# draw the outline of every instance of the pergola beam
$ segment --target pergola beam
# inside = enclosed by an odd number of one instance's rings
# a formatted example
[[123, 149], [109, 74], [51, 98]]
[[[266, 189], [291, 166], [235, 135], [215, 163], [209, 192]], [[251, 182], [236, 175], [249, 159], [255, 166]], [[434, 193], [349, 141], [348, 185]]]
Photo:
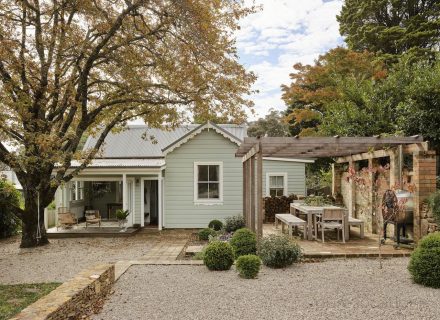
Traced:
[[260, 145], [257, 143], [255, 143], [251, 149], [242, 157], [242, 162], [245, 162], [256, 155], [260, 150]]
[[[338, 163], [345, 163], [351, 161], [349, 160], [358, 161], [371, 159], [390, 156], [394, 154], [394, 149], [391, 150], [378, 150], [370, 152], [356, 154], [343, 157], [339, 157], [336, 161]], [[428, 151], [429, 147], [427, 142], [420, 143], [407, 145], [402, 146], [402, 153], [413, 153], [423, 151]], [[397, 147], [399, 146], [394, 146]]]
[[369, 150], [388, 149], [400, 145], [419, 144], [418, 148], [427, 149], [424, 145], [423, 137], [418, 136], [412, 137], [319, 137], [263, 137], [259, 139], [255, 138], [245, 138], [244, 142], [237, 151], [236, 156], [243, 157], [244, 160], [257, 153], [257, 150], [251, 150], [259, 143], [261, 143], [262, 152], [264, 157], [271, 156], [294, 157], [300, 156], [321, 157], [336, 157], [354, 154], [371, 152]]

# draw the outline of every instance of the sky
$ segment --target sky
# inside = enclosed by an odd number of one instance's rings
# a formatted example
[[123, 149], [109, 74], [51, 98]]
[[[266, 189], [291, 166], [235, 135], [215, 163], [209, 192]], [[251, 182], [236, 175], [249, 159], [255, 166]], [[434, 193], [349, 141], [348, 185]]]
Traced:
[[262, 10], [243, 19], [240, 24], [241, 28], [237, 33], [237, 45], [240, 61], [246, 69], [255, 73], [259, 77], [253, 88], [260, 91], [251, 97], [255, 104], [256, 116], [251, 116], [249, 120], [262, 117], [267, 114], [269, 109], [284, 110], [285, 106], [281, 98], [281, 85], [290, 83], [289, 75], [293, 70], [294, 63], [312, 64], [317, 57], [330, 49], [343, 44], [343, 40], [339, 33], [339, 26], [336, 19], [342, 5], [342, 0], [255, 0], [256, 5], [263, 5]]

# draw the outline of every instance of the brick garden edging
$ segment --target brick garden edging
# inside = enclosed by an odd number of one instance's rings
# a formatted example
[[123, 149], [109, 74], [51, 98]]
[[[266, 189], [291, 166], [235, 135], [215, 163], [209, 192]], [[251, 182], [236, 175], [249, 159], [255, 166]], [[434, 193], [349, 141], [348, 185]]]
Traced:
[[109, 293], [115, 280], [115, 265], [103, 264], [81, 272], [74, 278], [64, 283], [46, 296], [40, 299], [23, 310], [10, 320], [51, 320], [78, 319], [83, 315], [88, 314], [93, 307], [97, 303]]

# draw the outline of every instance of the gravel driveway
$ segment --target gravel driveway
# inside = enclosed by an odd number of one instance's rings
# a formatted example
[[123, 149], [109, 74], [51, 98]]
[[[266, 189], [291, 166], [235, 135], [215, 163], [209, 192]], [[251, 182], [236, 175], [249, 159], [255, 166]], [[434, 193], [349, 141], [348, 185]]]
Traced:
[[160, 240], [157, 239], [139, 236], [124, 238], [91, 238], [69, 239], [51, 239], [49, 245], [43, 247], [30, 249], [19, 249], [20, 237], [15, 237], [0, 241], [0, 284], [36, 283], [41, 282], [53, 282], [51, 281], [63, 282], [73, 277], [82, 270], [101, 263], [113, 263], [119, 260], [132, 260], [140, 257], [147, 253], [151, 247]]
[[94, 316], [94, 319], [236, 319], [244, 320], [249, 319], [387, 319], [438, 319], [440, 305], [439, 290], [429, 289], [412, 283], [406, 269], [408, 258], [395, 258], [384, 262], [384, 269], [379, 270], [377, 260], [361, 259], [333, 260], [317, 263], [300, 264], [283, 270], [262, 269], [257, 280], [247, 280], [239, 278], [234, 270], [223, 272], [210, 272], [203, 266], [132, 266], [115, 285], [115, 292], [106, 303], [101, 313]]

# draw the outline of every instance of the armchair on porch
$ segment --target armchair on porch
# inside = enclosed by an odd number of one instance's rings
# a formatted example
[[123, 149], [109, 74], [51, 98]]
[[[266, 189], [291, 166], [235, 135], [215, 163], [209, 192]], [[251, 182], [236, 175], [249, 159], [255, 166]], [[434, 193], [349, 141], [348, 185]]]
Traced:
[[101, 218], [99, 210], [86, 210], [85, 213], [86, 222], [85, 223], [87, 229], [88, 224], [98, 224], [99, 227], [101, 227]]
[[60, 207], [58, 208], [57, 219], [57, 226], [56, 224], [57, 231], [59, 227], [67, 228], [71, 228], [72, 227], [76, 224], [78, 224], [78, 220], [74, 214], [70, 212], [69, 212], [67, 207]]

